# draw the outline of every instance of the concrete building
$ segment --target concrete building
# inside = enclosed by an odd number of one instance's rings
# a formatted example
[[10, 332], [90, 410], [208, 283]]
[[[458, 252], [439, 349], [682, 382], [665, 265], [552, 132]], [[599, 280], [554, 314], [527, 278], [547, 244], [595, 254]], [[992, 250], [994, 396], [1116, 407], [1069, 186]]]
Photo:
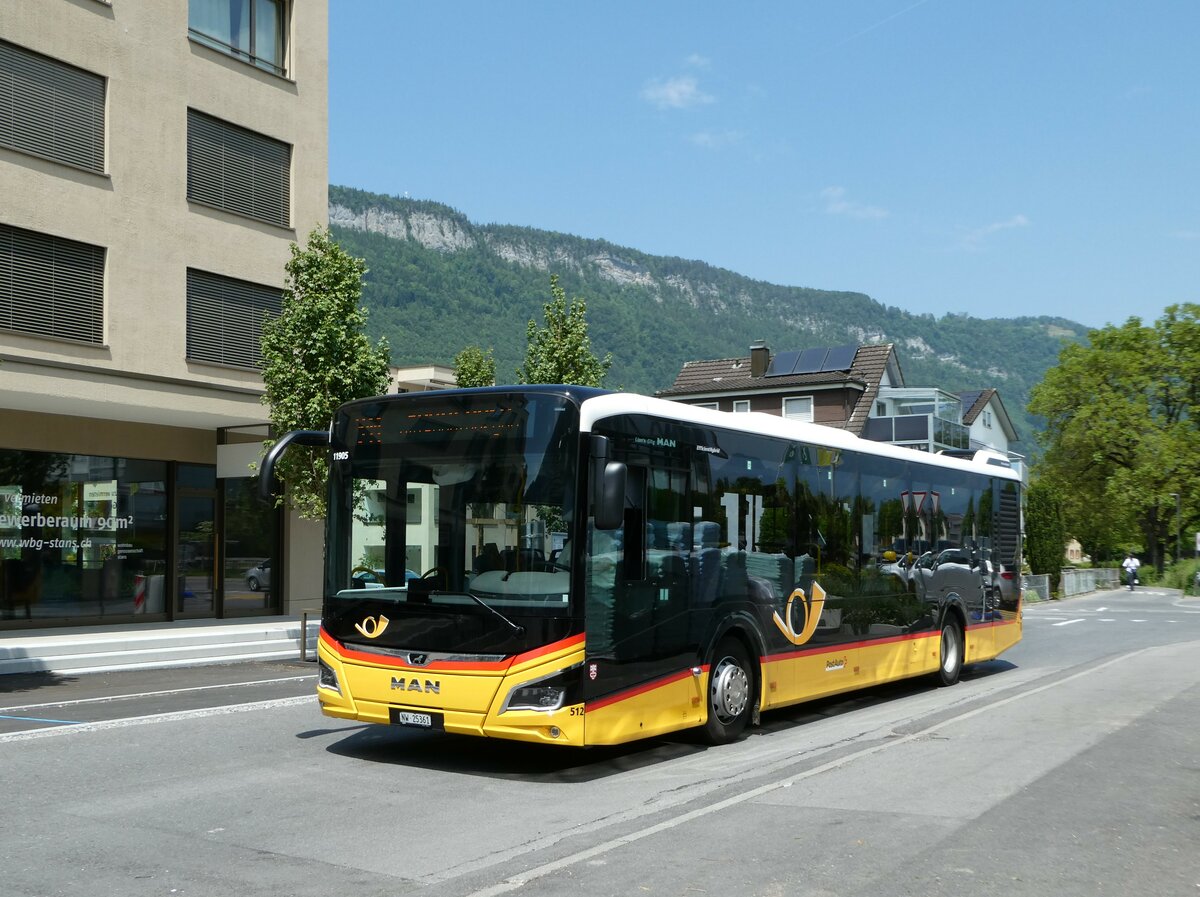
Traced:
[[[263, 315], [278, 311], [290, 246], [327, 221], [328, 0], [160, 0], [132, 3], [97, 0], [4, 0], [0, 7], [0, 462], [0, 629], [103, 622], [195, 619], [283, 613], [319, 604], [321, 532], [256, 501], [248, 467], [266, 433], [258, 341]], [[246, 574], [271, 560], [269, 581]]]

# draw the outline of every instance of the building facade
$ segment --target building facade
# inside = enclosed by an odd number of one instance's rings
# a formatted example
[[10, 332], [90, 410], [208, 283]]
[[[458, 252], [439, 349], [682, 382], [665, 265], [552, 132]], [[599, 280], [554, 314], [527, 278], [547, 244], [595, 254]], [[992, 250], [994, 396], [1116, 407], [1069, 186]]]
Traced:
[[0, 5], [0, 311], [0, 628], [284, 613], [319, 604], [320, 528], [288, 518], [257, 499], [250, 469], [267, 434], [258, 344], [263, 317], [279, 310], [290, 246], [327, 221], [328, 0], [158, 0], [152, 3], [97, 0], [8, 0]]

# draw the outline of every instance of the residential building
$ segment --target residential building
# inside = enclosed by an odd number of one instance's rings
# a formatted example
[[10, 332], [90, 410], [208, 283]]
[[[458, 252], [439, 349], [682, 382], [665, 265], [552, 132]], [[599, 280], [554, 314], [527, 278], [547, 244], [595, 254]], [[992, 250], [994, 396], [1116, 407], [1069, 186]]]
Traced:
[[658, 393], [659, 397], [731, 412], [756, 411], [842, 428], [867, 439], [894, 443], [920, 450], [960, 452], [983, 448], [1020, 459], [1009, 450], [1017, 435], [995, 388], [956, 395], [936, 387], [911, 387], [906, 384], [893, 344], [886, 344], [788, 350], [775, 355], [762, 343], [752, 346], [748, 357], [686, 362], [672, 386]]
[[[258, 343], [263, 317], [279, 310], [290, 246], [327, 221], [328, 149], [328, 0], [161, 0], [133, 3], [102, 0], [6, 0], [0, 6], [0, 313], [0, 628], [286, 613], [319, 605], [321, 532], [257, 500], [249, 469], [267, 433]], [[246, 571], [274, 559], [271, 588], [251, 589]]]
[[760, 412], [838, 427], [860, 435], [880, 389], [903, 385], [903, 376], [892, 344], [852, 346], [781, 352], [773, 357], [767, 345], [755, 344], [747, 357], [686, 362], [672, 386], [655, 394], [663, 398], [730, 412]]

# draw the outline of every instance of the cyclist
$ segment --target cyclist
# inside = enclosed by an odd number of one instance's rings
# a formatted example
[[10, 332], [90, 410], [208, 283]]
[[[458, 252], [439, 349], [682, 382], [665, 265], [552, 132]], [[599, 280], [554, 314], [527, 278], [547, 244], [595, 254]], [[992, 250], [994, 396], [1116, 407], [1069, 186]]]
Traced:
[[1136, 556], [1129, 550], [1121, 568], [1125, 571], [1129, 590], [1133, 591], [1138, 579], [1137, 572], [1140, 566], [1140, 562]]

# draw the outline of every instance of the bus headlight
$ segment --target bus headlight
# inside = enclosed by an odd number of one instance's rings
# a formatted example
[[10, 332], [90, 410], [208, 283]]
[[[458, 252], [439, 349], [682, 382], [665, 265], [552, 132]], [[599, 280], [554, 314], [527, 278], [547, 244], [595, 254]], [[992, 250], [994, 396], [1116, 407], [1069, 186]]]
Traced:
[[335, 692], [341, 694], [336, 673], [324, 660], [318, 659], [318, 665], [319, 671], [318, 686]]
[[501, 713], [511, 710], [529, 710], [543, 712], [551, 712], [559, 709], [569, 702], [575, 693], [581, 663], [564, 670], [559, 671], [542, 678], [516, 686], [510, 691], [501, 709]]

